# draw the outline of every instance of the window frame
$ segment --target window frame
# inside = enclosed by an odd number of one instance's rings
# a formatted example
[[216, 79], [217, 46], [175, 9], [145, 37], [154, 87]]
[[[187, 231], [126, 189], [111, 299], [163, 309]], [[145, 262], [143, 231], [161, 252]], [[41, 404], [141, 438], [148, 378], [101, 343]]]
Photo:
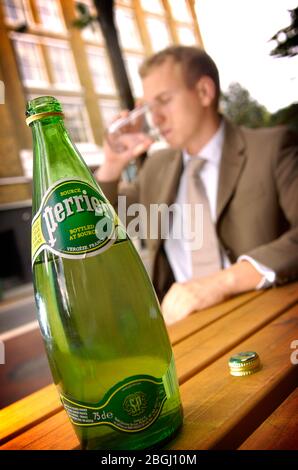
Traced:
[[[157, 15], [161, 15], [159, 16], [165, 17], [166, 13], [166, 12], [163, 5], [161, 0], [156, 0], [159, 2], [160, 6], [160, 10], [156, 10], [148, 8], [145, 8], [147, 7], [143, 5], [142, 0], [139, 0], [140, 6], [140, 7], [145, 14], [147, 13]], [[148, 2], [149, 4], [151, 0], [148, 0]]]
[[[175, 25], [176, 33], [180, 44], [194, 46], [192, 45], [197, 45], [198, 43], [196, 35], [195, 28], [193, 24], [185, 23], [180, 23], [176, 22]], [[192, 32], [194, 40], [194, 42], [183, 42], [179, 31], [184, 28]]]
[[[144, 46], [139, 28], [135, 11], [131, 8], [125, 7], [121, 5], [116, 5], [115, 14], [115, 24], [118, 32], [120, 45], [121, 45], [122, 50], [125, 50], [140, 53], [144, 53]], [[134, 26], [134, 29], [137, 34], [138, 40], [137, 38], [138, 44], [134, 47], [132, 44], [128, 44], [123, 41], [121, 32], [122, 30], [120, 26], [119, 21], [117, 18], [119, 16], [119, 12], [128, 13], [132, 18]], [[125, 36], [129, 38], [129, 35]]]
[[[51, 81], [50, 86], [58, 90], [62, 90], [81, 91], [81, 85], [77, 68], [73, 53], [71, 46], [67, 40], [45, 37], [39, 37], [39, 41], [45, 50], [45, 54], [47, 55], [48, 63], [50, 70]], [[74, 83], [63, 83], [55, 82], [54, 78], [55, 76], [53, 62], [51, 58], [51, 54], [48, 49], [52, 47], [53, 48], [60, 48], [68, 51], [69, 53], [70, 60], [72, 63], [72, 72], [74, 79]]]
[[117, 115], [117, 113], [121, 111], [121, 105], [119, 100], [116, 96], [112, 98], [105, 97], [101, 97], [98, 99], [98, 103], [99, 111], [101, 116], [103, 127], [103, 129], [111, 123], [111, 120], [105, 120], [104, 117], [104, 113], [102, 110], [102, 105], [109, 104], [107, 103], [116, 104], [115, 111], [115, 112], [111, 117], [111, 119]]
[[[153, 52], [157, 52], [157, 51], [174, 43], [171, 31], [171, 29], [166, 16], [156, 15], [150, 14], [146, 14], [144, 18], [145, 23], [148, 34], [150, 41], [151, 47]], [[165, 26], [168, 33], [168, 36], [169, 42], [161, 47], [155, 48], [155, 43], [151, 35], [150, 29], [148, 26], [148, 22], [146, 21], [152, 21], [159, 21], [160, 23], [164, 23]], [[159, 34], [155, 36], [159, 38]]]
[[[34, 24], [34, 21], [31, 9], [30, 3], [26, 0], [19, 0], [19, 4], [20, 3], [22, 7], [23, 17], [22, 19], [14, 20], [13, 19], [8, 17], [6, 13], [6, 8], [4, 4], [5, 3], [2, 3], [2, 7], [4, 19], [5, 24], [6, 24], [12, 27], [17, 27], [23, 25], [24, 23], [30, 25]], [[11, 0], [14, 1], [16, 0]]]
[[[105, 48], [97, 46], [91, 45], [86, 45], [85, 49], [89, 68], [93, 83], [94, 89], [97, 94], [101, 95], [116, 96], [117, 92], [116, 86], [110, 62]], [[103, 89], [101, 85], [97, 84], [90, 64], [89, 54], [97, 55], [98, 57], [102, 57], [105, 63], [104, 67], [108, 75], [108, 79], [109, 79], [112, 85], [110, 89]]]
[[89, 116], [87, 108], [83, 97], [79, 96], [72, 96], [74, 95], [69, 96], [60, 94], [57, 99], [62, 103], [62, 108], [64, 108], [64, 105], [73, 105], [82, 106], [82, 112], [84, 125], [86, 132], [87, 137], [88, 141], [74, 141], [78, 148], [85, 150], [85, 151], [89, 149], [94, 149], [95, 144], [95, 140], [93, 134]]
[[[104, 40], [102, 32], [99, 23], [96, 23], [96, 32], [92, 31], [92, 34], [90, 30], [93, 28], [89, 25], [88, 27], [83, 28], [80, 32], [82, 39], [85, 43], [94, 45], [98, 46], [104, 46]], [[76, 4], [78, 3], [82, 3], [88, 8], [90, 16], [91, 15], [97, 15], [97, 12], [91, 0], [74, 0], [75, 12], [76, 19], [78, 16], [76, 9]]]
[[[175, 7], [177, 8], [177, 0], [168, 0], [169, 10], [172, 18], [174, 22], [179, 22], [187, 24], [191, 24], [193, 23], [193, 19], [191, 10], [188, 1], [184, 0], [184, 3], [186, 10], [188, 13], [186, 17], [182, 16], [181, 14], [177, 16], [174, 15]], [[176, 5], [174, 6], [174, 4], [176, 1]], [[178, 14], [178, 10], [177, 9], [177, 14]], [[180, 1], [182, 0], [178, 0], [178, 2]], [[173, 1], [173, 5], [172, 7], [172, 3]]]
[[[145, 56], [144, 55], [129, 51], [124, 51], [123, 53], [123, 57], [125, 64], [128, 76], [133, 93], [136, 98], [141, 98], [143, 95], [143, 91], [141, 78], [140, 77], [138, 73], [138, 78], [139, 84], [136, 86], [134, 85], [135, 81], [131, 70], [129, 64], [129, 58], [133, 58], [140, 59], [140, 62], [138, 66], [139, 69], [139, 67], [145, 58]], [[139, 94], [138, 92], [138, 87], [140, 92]]]
[[61, 29], [52, 29], [52, 25], [51, 27], [49, 27], [41, 21], [41, 16], [39, 11], [38, 2], [40, 0], [34, 0], [35, 4], [35, 6], [39, 21], [34, 21], [34, 24], [32, 28], [33, 29], [37, 31], [47, 32], [53, 34], [63, 35], [67, 35], [68, 37], [68, 34], [60, 1], [56, 0], [51, 0], [52, 3], [55, 3], [59, 19], [61, 25]]
[[[14, 32], [10, 32], [9, 36], [13, 44], [14, 49], [16, 56], [19, 70], [22, 81], [25, 87], [32, 88], [39, 88], [44, 89], [50, 87], [50, 82], [45, 60], [42, 51], [41, 43], [40, 42], [39, 37], [29, 34], [18, 33]], [[34, 44], [36, 47], [37, 55], [39, 59], [41, 67], [42, 73], [45, 79], [40, 81], [36, 80], [27, 79], [22, 76], [22, 67], [19, 63], [18, 51], [14, 44], [15, 40], [23, 43], [27, 43]]]

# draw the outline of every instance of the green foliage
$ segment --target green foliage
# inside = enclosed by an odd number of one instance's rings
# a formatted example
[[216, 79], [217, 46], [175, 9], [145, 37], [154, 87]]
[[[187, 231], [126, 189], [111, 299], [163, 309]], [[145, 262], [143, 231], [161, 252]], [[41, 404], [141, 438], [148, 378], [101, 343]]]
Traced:
[[238, 83], [232, 83], [229, 87], [227, 93], [222, 94], [221, 101], [221, 109], [226, 116], [232, 121], [237, 124], [252, 128], [263, 127], [269, 127], [279, 125], [285, 125], [294, 130], [298, 131], [298, 103], [294, 103], [277, 111], [276, 113], [270, 114], [266, 108], [251, 97], [248, 91]]
[[78, 14], [78, 18], [77, 19], [73, 21], [73, 26], [78, 27], [76, 28], [82, 29], [89, 25], [91, 25], [92, 26], [95, 21], [98, 21], [98, 17], [90, 15], [89, 9], [87, 5], [83, 3], [78, 2], [77, 4], [76, 2], [76, 9]]
[[271, 38], [271, 41], [276, 41], [277, 43], [276, 47], [271, 51], [270, 55], [278, 57], [292, 57], [298, 54], [298, 6], [294, 10], [289, 10], [291, 17], [291, 24], [287, 27], [280, 30]]
[[247, 127], [255, 128], [268, 125], [270, 121], [270, 114], [264, 106], [260, 104], [250, 96], [249, 92], [238, 83], [232, 83], [229, 88], [227, 93], [222, 94], [221, 101], [221, 107], [225, 115], [238, 125], [243, 125]]
[[275, 113], [271, 115], [270, 124], [270, 125], [274, 126], [275, 125], [286, 125], [292, 129], [298, 132], [298, 103], [294, 103], [289, 106], [281, 109], [279, 110]]

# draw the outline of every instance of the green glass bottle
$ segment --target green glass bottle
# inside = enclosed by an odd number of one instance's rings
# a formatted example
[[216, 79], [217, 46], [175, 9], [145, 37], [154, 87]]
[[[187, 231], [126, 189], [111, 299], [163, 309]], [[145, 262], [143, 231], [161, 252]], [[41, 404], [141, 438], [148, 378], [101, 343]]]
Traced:
[[32, 130], [34, 146], [32, 243], [32, 259], [35, 294], [39, 322], [53, 377], [65, 409], [73, 425], [83, 449], [137, 449], [152, 448], [168, 440], [182, 425], [182, 410], [172, 351], [159, 305], [150, 280], [136, 250], [128, 237], [113, 208], [106, 199], [70, 138], [64, 126], [61, 104], [54, 97], [39, 97], [27, 103], [26, 120]]

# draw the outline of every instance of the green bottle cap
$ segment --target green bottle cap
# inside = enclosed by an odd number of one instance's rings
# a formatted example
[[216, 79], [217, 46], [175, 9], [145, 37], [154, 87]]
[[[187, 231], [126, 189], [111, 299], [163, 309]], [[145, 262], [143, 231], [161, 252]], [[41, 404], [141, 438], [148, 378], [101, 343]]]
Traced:
[[256, 372], [260, 369], [260, 361], [259, 357], [257, 353], [253, 351], [247, 351], [243, 352], [239, 352], [238, 354], [232, 356], [229, 360], [229, 364], [230, 374], [234, 376], [245, 376], [250, 375]]

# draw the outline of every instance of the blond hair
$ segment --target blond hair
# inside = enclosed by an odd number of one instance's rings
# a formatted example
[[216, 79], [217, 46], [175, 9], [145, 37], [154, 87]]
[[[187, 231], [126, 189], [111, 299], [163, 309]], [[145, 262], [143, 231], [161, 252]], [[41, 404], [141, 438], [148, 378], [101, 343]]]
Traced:
[[185, 83], [188, 88], [193, 88], [199, 79], [204, 76], [207, 76], [211, 78], [215, 85], [216, 92], [215, 101], [217, 107], [220, 95], [220, 83], [218, 70], [216, 65], [212, 58], [202, 49], [197, 47], [188, 46], [174, 45], [160, 51], [146, 59], [139, 68], [139, 73], [141, 78], [145, 78], [150, 72], [154, 68], [161, 65], [168, 60], [173, 60], [174, 63], [179, 63], [184, 77]]

